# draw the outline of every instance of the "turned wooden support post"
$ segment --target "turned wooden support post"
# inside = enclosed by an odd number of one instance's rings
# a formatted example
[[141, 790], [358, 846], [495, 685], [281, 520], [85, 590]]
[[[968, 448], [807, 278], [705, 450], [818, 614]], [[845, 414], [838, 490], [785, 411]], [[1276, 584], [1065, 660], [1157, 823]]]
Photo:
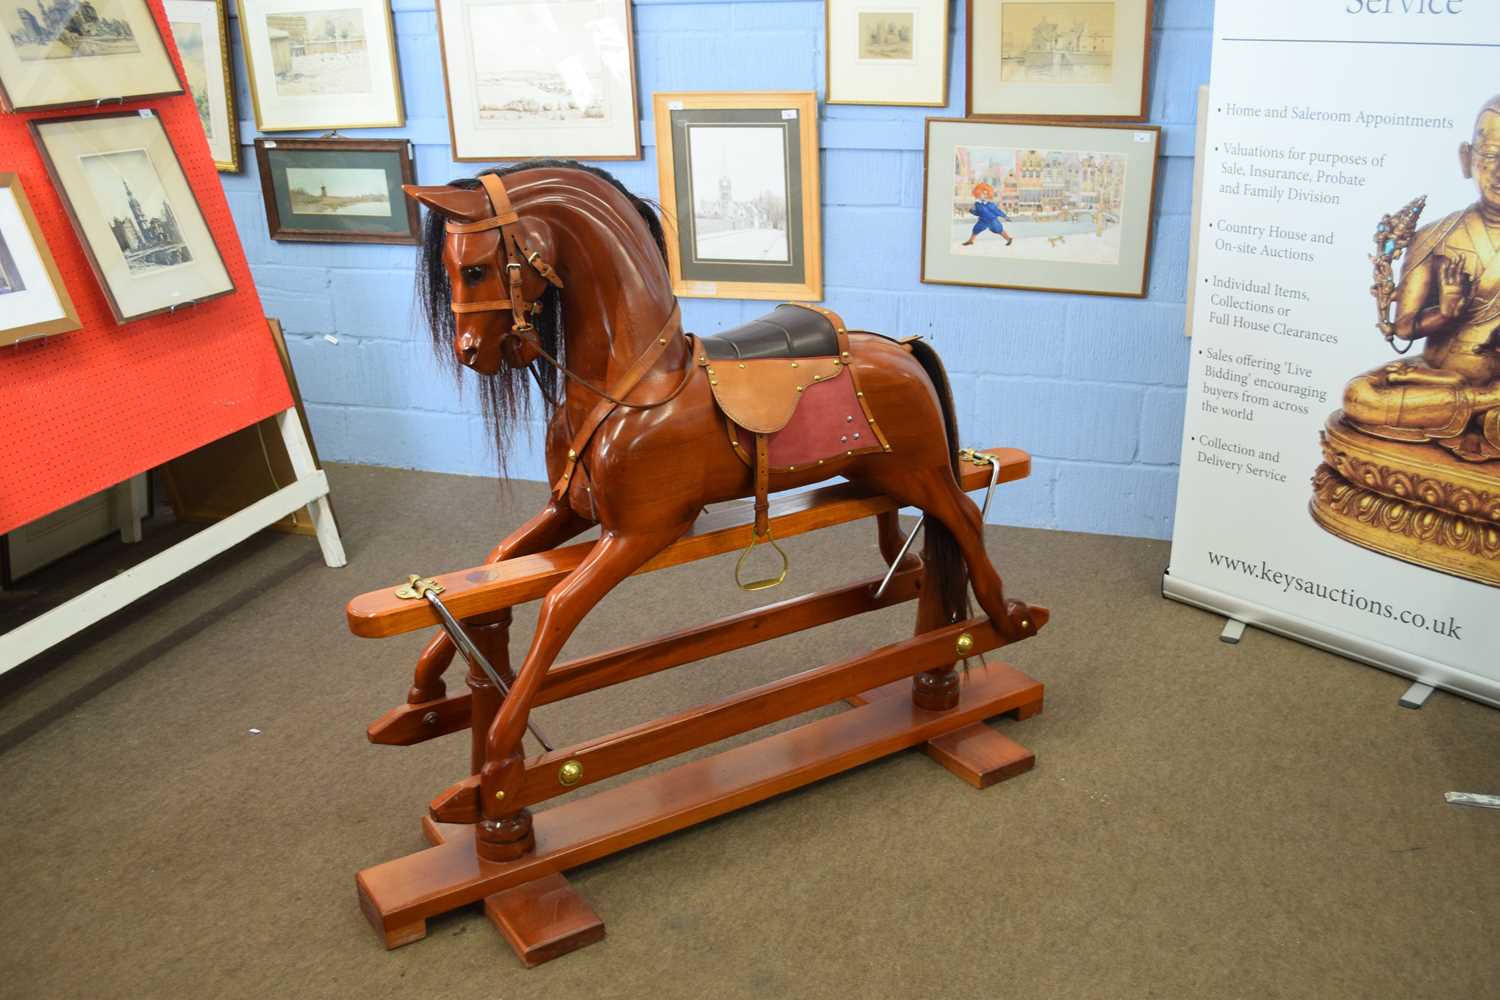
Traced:
[[[931, 710], [947, 710], [957, 706], [959, 699], [959, 678], [952, 664], [913, 676], [913, 701], [917, 706]], [[919, 595], [915, 634], [919, 635], [924, 632], [951, 624], [945, 619], [936, 585], [924, 579]], [[878, 543], [883, 557], [889, 565], [896, 557], [905, 539], [899, 520], [899, 511], [892, 510], [877, 515]], [[903, 560], [903, 568], [920, 563], [920, 556], [913, 550], [909, 550]]]
[[[471, 665], [466, 679], [471, 692], [471, 772], [481, 776], [480, 805], [481, 813], [476, 832], [476, 848], [481, 857], [496, 861], [513, 860], [530, 851], [534, 845], [530, 811], [511, 807], [498, 794], [502, 785], [512, 786], [516, 783], [511, 776], [524, 768], [522, 748], [519, 742], [503, 760], [491, 760], [489, 750], [491, 730], [505, 698], [482, 670]], [[517, 680], [509, 656], [509, 634], [513, 613], [507, 608], [466, 624], [471, 638], [503, 679], [514, 690]]]

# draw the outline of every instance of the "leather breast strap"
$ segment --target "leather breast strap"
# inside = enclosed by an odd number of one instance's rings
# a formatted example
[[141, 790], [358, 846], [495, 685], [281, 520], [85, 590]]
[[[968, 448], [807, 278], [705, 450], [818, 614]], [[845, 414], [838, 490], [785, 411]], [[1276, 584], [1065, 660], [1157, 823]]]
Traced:
[[[673, 309], [658, 334], [609, 390], [610, 398], [602, 398], [588, 413], [572, 439], [563, 470], [552, 489], [552, 497], [560, 502], [566, 494], [580, 457], [597, 429], [651, 370], [680, 329], [680, 304], [674, 301]], [[681, 385], [665, 398], [652, 403], [642, 404], [623, 403], [627, 406], [646, 408], [658, 405], [674, 397], [692, 376], [695, 369], [690, 363]]]

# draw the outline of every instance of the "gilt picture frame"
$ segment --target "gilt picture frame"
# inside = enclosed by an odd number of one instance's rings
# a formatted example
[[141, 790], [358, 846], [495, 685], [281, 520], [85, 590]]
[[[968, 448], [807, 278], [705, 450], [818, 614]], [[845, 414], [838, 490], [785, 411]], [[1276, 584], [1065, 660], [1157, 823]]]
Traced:
[[[632, 0], [435, 0], [453, 159], [458, 162], [488, 162], [545, 157], [595, 160], [638, 160], [642, 156]], [[525, 39], [523, 44], [493, 46], [494, 38]]]
[[9, 345], [34, 338], [70, 332], [81, 327], [77, 313], [19, 179], [15, 173], [0, 173], [0, 345]]
[[257, 139], [255, 145], [270, 238], [277, 241], [402, 244], [415, 246], [422, 241], [417, 203], [403, 195], [402, 184], [416, 184], [411, 145], [406, 139], [378, 140], [333, 138], [325, 139]]
[[932, 283], [1144, 298], [1147, 292], [1160, 138], [1160, 127], [1136, 124], [1083, 124], [943, 118], [926, 120], [921, 281]]
[[1147, 116], [1154, 0], [967, 0], [966, 116], [1097, 121], [1144, 121]]
[[653, 95], [659, 181], [674, 291], [680, 296], [814, 301], [822, 298], [819, 156], [816, 95], [810, 91], [784, 92], [672, 92]]
[[193, 97], [217, 169], [221, 172], [238, 172], [240, 168], [240, 135], [228, 31], [227, 0], [164, 0], [167, 18], [182, 60], [189, 91]]
[[242, 42], [257, 130], [267, 132], [360, 128], [401, 127], [405, 119], [395, 42], [394, 22], [389, 0], [236, 0]]
[[183, 85], [169, 57], [159, 26], [146, 0], [0, 0], [0, 111], [17, 112], [98, 105], [105, 102], [163, 97], [183, 93]]
[[948, 100], [949, 50], [949, 4], [909, 0], [827, 0], [825, 7], [825, 104], [921, 107], [946, 107]]
[[234, 284], [160, 119], [148, 109], [91, 116], [32, 120], [28, 123], [47, 170], [118, 324], [169, 311], [232, 293]]

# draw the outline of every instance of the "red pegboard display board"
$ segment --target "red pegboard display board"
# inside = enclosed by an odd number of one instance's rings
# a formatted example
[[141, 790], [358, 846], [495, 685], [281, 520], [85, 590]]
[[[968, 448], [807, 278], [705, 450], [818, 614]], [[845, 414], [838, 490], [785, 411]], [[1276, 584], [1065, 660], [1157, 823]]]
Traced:
[[[17, 173], [83, 326], [77, 331], [0, 348], [0, 533], [9, 530], [290, 407], [292, 399], [190, 94], [180, 96], [108, 105], [103, 111], [150, 107], [160, 117], [236, 288], [231, 295], [117, 326], [26, 124], [29, 120], [89, 115], [89, 109], [0, 115], [0, 170]], [[148, 1], [181, 78], [182, 68], [159, 0]]]

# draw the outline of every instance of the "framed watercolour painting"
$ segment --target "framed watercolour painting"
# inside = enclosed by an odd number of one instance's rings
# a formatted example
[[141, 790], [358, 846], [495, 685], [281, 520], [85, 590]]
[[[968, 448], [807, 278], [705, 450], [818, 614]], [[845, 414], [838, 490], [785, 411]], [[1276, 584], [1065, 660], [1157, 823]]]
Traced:
[[550, 157], [596, 160], [640, 159], [641, 147], [630, 0], [436, 0], [454, 160], [485, 161]]
[[675, 291], [679, 296], [813, 300], [822, 299], [819, 163], [815, 94], [809, 92], [659, 93], [654, 95], [660, 198], [667, 215], [669, 262]]
[[1154, 0], [968, 0], [967, 115], [1141, 121], [1146, 118], [1148, 65]]
[[0, 346], [38, 337], [68, 332], [80, 328], [80, 322], [16, 174], [0, 172]]
[[241, 34], [257, 128], [262, 132], [400, 126], [404, 120], [390, 0], [237, 0]]
[[0, 0], [0, 110], [20, 112], [180, 94], [184, 90], [170, 59], [157, 24], [145, 0]]
[[947, 104], [948, 58], [948, 3], [919, 0], [827, 0], [825, 8], [827, 104], [850, 104], [943, 107]]
[[165, 0], [165, 8], [172, 33], [182, 60], [187, 81], [216, 166], [220, 172], [237, 172], [239, 168], [239, 123], [236, 111], [227, 26], [226, 0]]
[[922, 274], [923, 282], [1142, 297], [1146, 290], [1159, 135], [1156, 125], [1075, 125], [934, 118], [927, 120], [923, 209]]
[[28, 122], [54, 185], [60, 193], [72, 225], [103, 288], [116, 321], [121, 323], [224, 295], [234, 286], [160, 120], [147, 109], [89, 117], [36, 120]]
[[421, 233], [416, 203], [404, 196], [400, 185], [415, 183], [411, 146], [407, 140], [328, 139], [255, 140], [256, 152], [271, 239], [289, 241], [419, 244]]

